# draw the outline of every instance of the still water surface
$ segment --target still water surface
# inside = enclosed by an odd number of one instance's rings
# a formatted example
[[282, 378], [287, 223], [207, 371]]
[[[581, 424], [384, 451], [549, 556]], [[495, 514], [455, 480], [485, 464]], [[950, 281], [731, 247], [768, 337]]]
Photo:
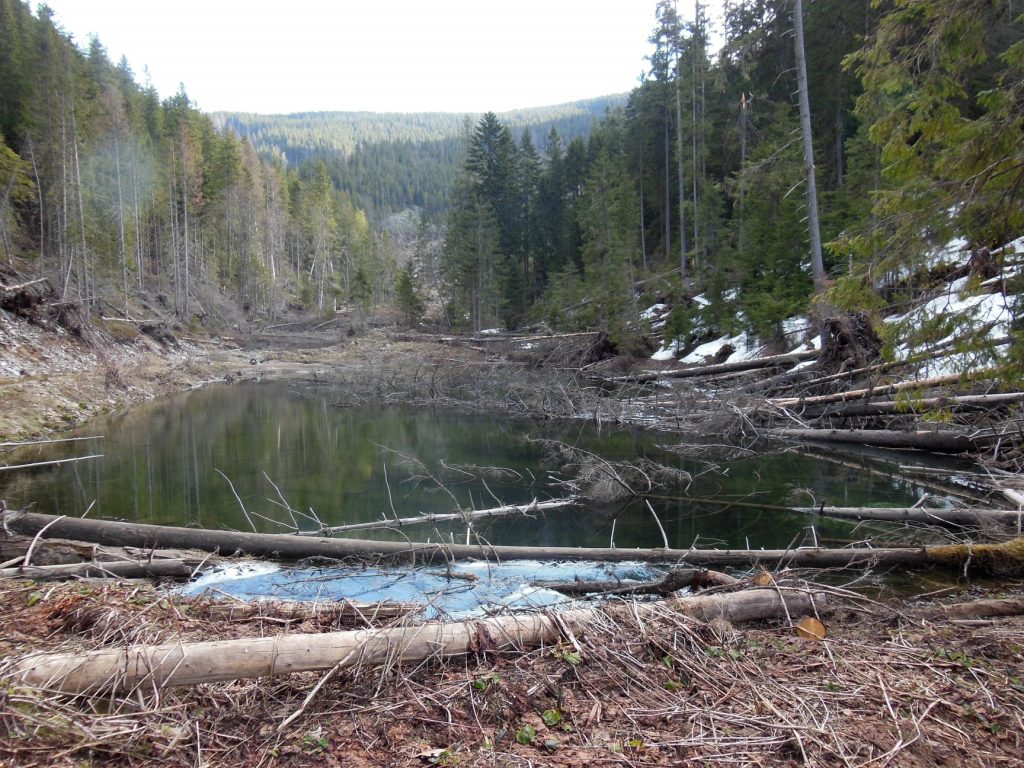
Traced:
[[[251, 530], [243, 505], [260, 530], [280, 532], [285, 529], [258, 516], [289, 522], [282, 500], [295, 510], [312, 511], [324, 524], [335, 525], [453, 511], [456, 499], [463, 508], [483, 508], [564, 496], [558, 464], [552, 464], [541, 440], [555, 440], [583, 448], [611, 461], [650, 459], [691, 473], [692, 482], [655, 492], [684, 499], [655, 499], [653, 505], [671, 546], [777, 547], [862, 538], [849, 524], [782, 512], [698, 501], [704, 499], [756, 502], [768, 505], [810, 505], [811, 496], [794, 491], [808, 488], [816, 502], [842, 506], [914, 503], [920, 492], [904, 477], [816, 460], [794, 451], [723, 463], [710, 448], [700, 460], [684, 459], [658, 446], [671, 436], [624, 429], [598, 431], [590, 423], [529, 421], [412, 407], [342, 406], [350, 400], [343, 391], [275, 383], [213, 387], [153, 402], [90, 424], [81, 435], [103, 435], [102, 439], [30, 448], [7, 460], [10, 464], [103, 454], [101, 458], [26, 470], [0, 472], [0, 497], [15, 509], [33, 503], [38, 511], [144, 522]], [[536, 519], [513, 517], [479, 521], [474, 530], [492, 544], [606, 546], [613, 540], [617, 548], [662, 546], [662, 534], [646, 504], [633, 500], [552, 511]], [[373, 538], [465, 541], [466, 527], [461, 523], [348, 534]], [[289, 578], [269, 579], [266, 569], [235, 584], [239, 594], [287, 592]], [[315, 594], [324, 594], [324, 579], [318, 579]], [[416, 579], [404, 574], [403, 589]]]

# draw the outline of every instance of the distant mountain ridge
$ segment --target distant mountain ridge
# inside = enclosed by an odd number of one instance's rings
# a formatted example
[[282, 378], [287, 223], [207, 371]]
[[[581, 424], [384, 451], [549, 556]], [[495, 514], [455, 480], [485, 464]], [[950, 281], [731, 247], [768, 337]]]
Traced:
[[[477, 113], [423, 112], [407, 113], [345, 112], [306, 112], [278, 115], [216, 111], [210, 115], [215, 124], [247, 139], [261, 155], [280, 158], [292, 167], [314, 160], [323, 159], [336, 185], [354, 196], [360, 205], [380, 215], [415, 207], [434, 215], [444, 211], [458, 160], [459, 143], [467, 120], [473, 126], [481, 115]], [[547, 138], [552, 128], [558, 131], [564, 145], [578, 137], [587, 137], [594, 123], [609, 111], [625, 105], [628, 94], [616, 94], [562, 104], [497, 113], [500, 121], [511, 129], [518, 144], [524, 130], [529, 130], [533, 143], [542, 154], [547, 150]]]

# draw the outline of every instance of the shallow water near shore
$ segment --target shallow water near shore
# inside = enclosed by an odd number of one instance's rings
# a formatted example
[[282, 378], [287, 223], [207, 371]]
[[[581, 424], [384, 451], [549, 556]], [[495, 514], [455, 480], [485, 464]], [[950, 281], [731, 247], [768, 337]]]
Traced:
[[155, 401], [95, 422], [77, 434], [98, 439], [31, 447], [8, 459], [9, 464], [51, 461], [101, 454], [97, 458], [0, 473], [0, 495], [11, 508], [33, 504], [40, 512], [173, 525], [283, 532], [296, 524], [304, 530], [379, 520], [491, 507], [564, 497], [570, 492], [561, 482], [574, 478], [574, 469], [551, 459], [552, 444], [568, 444], [611, 462], [650, 460], [691, 476], [652, 492], [651, 509], [639, 498], [590, 502], [529, 517], [518, 515], [477, 521], [470, 532], [463, 521], [406, 526], [399, 530], [356, 531], [344, 535], [393, 540], [482, 541], [501, 545], [655, 547], [711, 546], [780, 548], [818, 543], [835, 545], [865, 538], [852, 524], [771, 509], [784, 505], [910, 506], [923, 494], [913, 481], [847, 453], [842, 461], [822, 461], [793, 450], [725, 461], [719, 448], [710, 447], [687, 459], [662, 447], [679, 441], [675, 436], [632, 429], [601, 429], [584, 422], [530, 421], [420, 407], [359, 404], [342, 389], [267, 383], [211, 387]]

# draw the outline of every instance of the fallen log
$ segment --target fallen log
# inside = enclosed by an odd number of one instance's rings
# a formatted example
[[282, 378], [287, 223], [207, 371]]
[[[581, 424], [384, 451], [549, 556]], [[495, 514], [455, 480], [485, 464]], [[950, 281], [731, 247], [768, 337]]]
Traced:
[[601, 380], [619, 383], [645, 383], [667, 378], [687, 378], [709, 376], [761, 369], [792, 366], [804, 361], [814, 359], [820, 354], [816, 351], [802, 351], [791, 353], [709, 365], [700, 365], [687, 368], [606, 378]]
[[695, 566], [713, 568], [754, 565], [839, 568], [864, 566], [961, 569], [968, 567], [983, 572], [1006, 574], [1024, 573], [1024, 537], [997, 544], [881, 548], [865, 547], [838, 549], [814, 548], [759, 550], [642, 548], [638, 549], [468, 545], [334, 538], [299, 537], [289, 534], [266, 534], [189, 528], [52, 516], [28, 512], [8, 513], [8, 526], [22, 534], [35, 534], [52, 523], [42, 536], [76, 539], [110, 545], [194, 549], [223, 554], [246, 553], [252, 556], [296, 560], [312, 557], [341, 558], [350, 556], [416, 563], [447, 563], [455, 560], [478, 559], [510, 560], [521, 559], [622, 562], [631, 561], [686, 563]]
[[700, 569], [673, 569], [660, 579], [643, 582], [629, 582], [601, 580], [578, 580], [571, 582], [534, 582], [532, 586], [548, 589], [572, 596], [580, 596], [598, 594], [621, 596], [643, 594], [655, 594], [666, 596], [685, 588], [698, 588], [712, 586], [734, 586], [740, 584], [740, 580], [725, 573]]
[[994, 441], [993, 437], [987, 434], [973, 435], [943, 431], [921, 430], [906, 432], [881, 429], [853, 429], [847, 430], [831, 429], [779, 428], [765, 431], [765, 436], [779, 438], [825, 442], [849, 443], [903, 449], [914, 449], [946, 453], [964, 453], [980, 449]]
[[851, 417], [914, 414], [940, 409], [961, 410], [985, 410], [1022, 401], [1024, 397], [1022, 392], [1008, 393], [914, 399], [898, 401], [885, 401], [832, 404], [819, 409], [809, 408], [801, 411], [801, 415], [809, 418], [836, 417], [844, 418]]
[[371, 603], [361, 603], [350, 600], [323, 602], [296, 602], [280, 600], [227, 601], [219, 600], [196, 607], [195, 612], [212, 618], [234, 621], [256, 621], [267, 618], [292, 622], [311, 620], [351, 623], [361, 623], [390, 621], [421, 612], [424, 606], [417, 603], [383, 602]]
[[494, 508], [453, 513], [427, 514], [405, 518], [384, 519], [362, 523], [325, 527], [315, 531], [299, 531], [297, 535], [308, 536], [330, 535], [338, 533], [363, 530], [395, 529], [413, 525], [452, 521], [469, 521], [491, 517], [518, 514], [524, 515], [577, 505], [580, 501], [575, 497], [540, 502], [536, 500], [526, 505], [506, 505]]
[[[385, 663], [412, 662], [477, 653], [515, 651], [560, 640], [567, 628], [577, 633], [592, 622], [615, 614], [615, 607], [570, 610], [554, 614], [513, 615], [450, 623], [432, 622], [406, 627], [309, 634], [287, 634], [274, 637], [156, 645], [78, 653], [50, 653], [20, 658], [8, 669], [8, 682], [74, 694], [97, 694], [113, 691], [145, 690]], [[824, 594], [781, 588], [761, 588], [726, 594], [688, 597], [669, 601], [630, 606], [627, 615], [634, 621], [654, 618], [669, 610], [703, 621], [722, 619], [735, 623], [821, 612], [827, 607]]]
[[927, 608], [918, 611], [914, 611], [913, 615], [932, 620], [1013, 616], [1024, 615], [1024, 599], [1016, 598], [1017, 599], [984, 599], [961, 603], [942, 605]]
[[201, 561], [190, 562], [181, 560], [154, 560], [150, 562], [140, 561], [100, 562], [69, 564], [12, 567], [0, 569], [0, 579], [20, 579], [40, 581], [51, 580], [63, 580], [77, 578], [188, 578]]
[[851, 507], [823, 507], [793, 507], [794, 511], [841, 519], [868, 520], [887, 522], [914, 522], [952, 526], [974, 526], [993, 524], [1010, 527], [1019, 527], [1024, 517], [1024, 511], [965, 508], [935, 508], [921, 507], [899, 508]]
[[767, 401], [773, 405], [788, 408], [811, 405], [844, 402], [884, 395], [889, 395], [910, 389], [922, 389], [958, 383], [965, 380], [994, 377], [1001, 369], [989, 369], [917, 380], [906, 381], [854, 390], [828, 395], [805, 397], [773, 398]]

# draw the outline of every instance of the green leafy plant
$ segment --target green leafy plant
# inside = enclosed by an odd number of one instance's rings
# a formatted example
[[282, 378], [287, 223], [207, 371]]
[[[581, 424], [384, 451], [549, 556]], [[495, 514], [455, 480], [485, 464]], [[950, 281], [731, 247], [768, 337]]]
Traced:
[[547, 709], [542, 714], [542, 719], [547, 726], [553, 727], [559, 724], [562, 720], [562, 712], [558, 709]]
[[532, 744], [536, 737], [536, 731], [535, 727], [529, 724], [526, 724], [516, 731], [516, 740], [519, 744], [526, 745]]

